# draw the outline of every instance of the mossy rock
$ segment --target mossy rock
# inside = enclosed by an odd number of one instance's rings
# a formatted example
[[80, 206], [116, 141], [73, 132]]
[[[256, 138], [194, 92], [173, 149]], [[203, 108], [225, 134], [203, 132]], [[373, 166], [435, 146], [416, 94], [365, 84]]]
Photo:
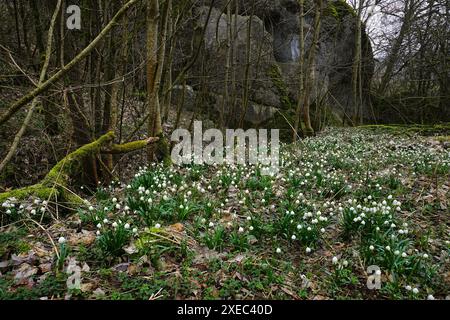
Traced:
[[323, 9], [323, 14], [324, 16], [333, 17], [338, 20], [342, 21], [343, 18], [349, 15], [352, 15], [353, 17], [357, 17], [357, 13], [355, 11], [347, 2], [343, 0], [339, 0], [337, 1], [333, 1], [329, 2], [327, 7]]
[[283, 78], [281, 69], [280, 68], [277, 64], [272, 64], [269, 69], [267, 73], [267, 75], [271, 80], [275, 87], [276, 87], [280, 97], [280, 101], [284, 109], [288, 110], [292, 108], [293, 104], [289, 96], [289, 90]]

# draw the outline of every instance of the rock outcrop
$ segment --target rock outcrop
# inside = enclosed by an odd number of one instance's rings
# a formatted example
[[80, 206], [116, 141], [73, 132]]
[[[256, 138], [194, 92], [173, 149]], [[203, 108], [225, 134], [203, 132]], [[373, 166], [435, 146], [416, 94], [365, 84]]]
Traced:
[[[207, 101], [217, 112], [223, 108], [228, 116], [239, 118], [243, 103], [248, 46], [250, 50], [248, 71], [249, 101], [245, 119], [251, 125], [263, 125], [281, 113], [283, 121], [289, 121], [295, 108], [298, 92], [299, 27], [298, 4], [296, 0], [256, 0], [252, 10], [251, 1], [239, 1], [238, 15], [227, 16], [225, 8], [228, 1], [216, 1], [202, 40], [204, 44], [201, 56], [195, 64], [190, 85], [200, 94], [196, 89], [206, 84]], [[355, 35], [356, 17], [352, 9], [341, 0], [324, 2], [324, 6], [319, 48], [316, 61], [316, 81], [313, 94], [313, 104], [325, 108], [335, 122], [344, 122], [353, 111], [352, 90], [352, 66], [355, 47]], [[363, 113], [364, 118], [370, 118], [371, 114], [368, 101], [368, 90], [373, 71], [373, 58], [371, 45], [363, 29], [362, 41]], [[209, 8], [205, 5], [193, 9], [194, 30], [203, 29]], [[314, 10], [309, 10], [305, 10], [305, 42], [307, 51], [310, 45], [313, 31]], [[227, 69], [228, 36], [230, 23], [236, 30], [236, 36], [232, 50], [233, 56]], [[251, 18], [250, 41], [248, 45], [249, 24]], [[228, 87], [225, 86], [226, 73], [228, 73]], [[277, 127], [278, 124], [272, 122], [271, 126]], [[306, 9], [312, 6], [306, 2]], [[193, 45], [189, 43], [185, 47]]]

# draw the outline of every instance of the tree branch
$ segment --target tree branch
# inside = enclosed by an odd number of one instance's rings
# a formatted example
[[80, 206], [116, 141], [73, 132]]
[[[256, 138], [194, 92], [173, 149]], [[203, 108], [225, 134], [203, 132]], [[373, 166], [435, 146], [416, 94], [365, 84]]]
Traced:
[[0, 117], [0, 126], [7, 122], [15, 113], [41, 93], [45, 92], [49, 87], [61, 78], [78, 63], [89, 54], [116, 24], [119, 19], [126, 13], [129, 8], [135, 4], [138, 0], [131, 0], [122, 7], [105, 27], [89, 45], [84, 49], [71, 61], [63, 67], [54, 75], [39, 86], [15, 102], [11, 104], [7, 111]]

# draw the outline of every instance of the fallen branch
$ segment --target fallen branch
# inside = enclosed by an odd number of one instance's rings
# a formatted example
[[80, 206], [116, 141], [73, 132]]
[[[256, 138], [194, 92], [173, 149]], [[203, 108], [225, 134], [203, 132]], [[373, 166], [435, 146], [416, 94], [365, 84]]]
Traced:
[[[21, 127], [15, 137], [9, 151], [2, 162], [0, 164], [0, 172], [3, 170], [12, 158], [16, 151], [18, 147], [20, 140], [25, 132], [32, 118], [35, 109], [38, 102], [37, 97], [33, 98], [31, 106]], [[49, 66], [52, 48], [53, 34], [55, 24], [62, 4], [62, 0], [58, 0], [56, 7], [53, 14], [48, 33], [47, 40], [47, 44], [44, 63], [41, 70], [39, 81], [37, 85], [39, 87], [44, 82], [47, 72], [48, 66]]]
[[159, 141], [159, 137], [151, 137], [147, 139], [135, 141], [123, 144], [116, 144], [112, 145], [110, 149], [103, 150], [100, 152], [107, 154], [119, 154], [126, 153], [145, 148], [147, 146], [158, 141]]
[[143, 140], [135, 141], [119, 145], [115, 144], [108, 148], [107, 146], [112, 142], [115, 136], [113, 132], [110, 131], [96, 140], [79, 148], [66, 156], [57, 163], [43, 179], [40, 183], [30, 186], [6, 192], [0, 194], [0, 203], [5, 201], [10, 198], [15, 198], [18, 200], [25, 199], [31, 196], [35, 196], [42, 199], [46, 199], [57, 198], [68, 203], [75, 204], [79, 204], [84, 201], [79, 197], [68, 188], [72, 177], [73, 177], [82, 170], [83, 161], [90, 156], [101, 153], [118, 154], [126, 153], [145, 148], [149, 144], [159, 141], [159, 137], [153, 137]]
[[35, 196], [42, 199], [56, 198], [71, 203], [80, 203], [82, 202], [81, 198], [77, 197], [73, 194], [67, 191], [71, 177], [73, 176], [82, 169], [82, 163], [87, 157], [101, 152], [102, 147], [114, 139], [114, 133], [111, 131], [102, 136], [98, 139], [90, 143], [83, 146], [69, 154], [57, 163], [43, 179], [40, 183], [30, 186], [14, 190], [0, 194], [0, 202], [3, 202], [10, 198], [15, 198], [18, 200], [25, 199], [31, 196]]

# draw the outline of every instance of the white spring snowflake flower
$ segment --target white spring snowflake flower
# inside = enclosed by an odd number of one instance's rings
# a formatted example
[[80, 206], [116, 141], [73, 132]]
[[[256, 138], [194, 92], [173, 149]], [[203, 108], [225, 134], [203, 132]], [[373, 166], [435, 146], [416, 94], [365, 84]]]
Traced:
[[312, 249], [308, 247], [305, 249], [306, 253], [310, 253], [312, 250]]
[[427, 296], [427, 300], [435, 300], [434, 296], [430, 294]]
[[61, 237], [58, 239], [58, 243], [60, 244], [64, 244], [66, 241], [67, 240], [63, 237]]
[[125, 229], [129, 229], [130, 228], [130, 224], [128, 223], [127, 222], [124, 226]]
[[212, 227], [210, 228], [214, 227], [214, 223], [212, 222], [210, 222], [209, 225], [209, 227]]
[[414, 294], [418, 294], [419, 291], [418, 288], [413, 288], [412, 291]]
[[161, 224], [157, 223], [156, 225], [155, 223], [155, 228], [159, 229], [160, 227], [161, 229]]
[[292, 240], [296, 240], [296, 236], [294, 233], [291, 237]]
[[239, 227], [238, 231], [239, 233], [243, 233], [244, 232], [244, 228], [243, 227]]
[[413, 288], [409, 285], [405, 286], [405, 288], [407, 291], [411, 291], [412, 289]]
[[99, 229], [102, 227], [101, 223], [99, 223], [95, 226]]
[[369, 248], [372, 252], [374, 249], [375, 249], [373, 245], [370, 245]]
[[277, 248], [276, 251], [277, 254], [280, 254], [282, 252], [281, 248]]
[[135, 226], [135, 229], [134, 227], [132, 231], [135, 235], [138, 231], [138, 230]]
[[113, 222], [112, 226], [113, 228], [117, 228], [118, 226], [117, 222]]
[[339, 263], [338, 262], [338, 259], [335, 255], [332, 259], [332, 263], [335, 264]]
[[424, 253], [423, 256], [423, 258], [427, 259], [429, 257], [428, 254]]

